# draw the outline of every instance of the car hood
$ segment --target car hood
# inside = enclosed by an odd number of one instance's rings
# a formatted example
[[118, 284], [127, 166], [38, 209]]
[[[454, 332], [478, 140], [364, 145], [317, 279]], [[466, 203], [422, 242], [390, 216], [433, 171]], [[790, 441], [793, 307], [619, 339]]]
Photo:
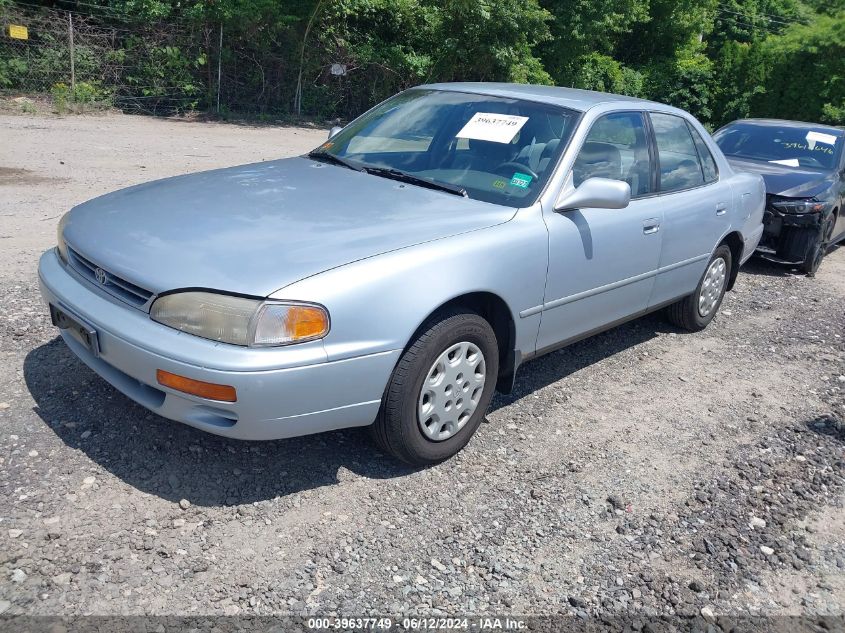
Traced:
[[767, 193], [787, 197], [812, 197], [824, 192], [830, 185], [830, 175], [825, 172], [816, 170], [797, 168], [759, 161], [743, 160], [729, 158], [729, 162], [735, 171], [756, 173], [762, 176], [765, 182]]
[[98, 266], [154, 293], [181, 288], [209, 288], [263, 297], [298, 280], [338, 266], [381, 253], [506, 222], [514, 215], [515, 209], [461, 197], [303, 158], [293, 158], [174, 177], [113, 192], [73, 208], [65, 220], [64, 237], [68, 245]]

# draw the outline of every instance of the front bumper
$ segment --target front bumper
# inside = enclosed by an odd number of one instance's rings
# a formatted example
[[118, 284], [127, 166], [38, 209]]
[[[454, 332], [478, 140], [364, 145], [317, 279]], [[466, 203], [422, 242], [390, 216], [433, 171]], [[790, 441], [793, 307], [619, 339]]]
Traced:
[[757, 249], [758, 254], [766, 259], [780, 263], [789, 264], [800, 264], [804, 261], [813, 236], [819, 233], [823, 214], [819, 213], [791, 214], [781, 212], [767, 205], [763, 219], [764, 232]]
[[[62, 329], [62, 337], [70, 349], [89, 367], [122, 393], [157, 414], [222, 436], [250, 440], [265, 440], [291, 437], [372, 423], [378, 412], [381, 396], [401, 350], [394, 350], [327, 363], [321, 340], [285, 348], [245, 348], [217, 343], [186, 334], [154, 322], [145, 312], [125, 305], [103, 294], [62, 264], [52, 249], [44, 254], [39, 263], [39, 283], [45, 301], [82, 317], [96, 329], [100, 353], [96, 356]], [[220, 402], [186, 394], [158, 385], [156, 378], [158, 369], [201, 381], [234, 386], [237, 391], [237, 403]]]

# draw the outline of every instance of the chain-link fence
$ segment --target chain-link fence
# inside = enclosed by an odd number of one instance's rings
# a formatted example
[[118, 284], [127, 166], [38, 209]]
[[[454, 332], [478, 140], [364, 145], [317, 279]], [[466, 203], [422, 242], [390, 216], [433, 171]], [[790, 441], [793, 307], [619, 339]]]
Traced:
[[114, 14], [96, 15], [24, 5], [12, 5], [0, 8], [0, 91], [9, 94], [49, 94], [58, 108], [97, 103], [106, 103], [125, 110], [162, 114], [197, 108], [216, 108], [218, 91], [219, 25], [199, 26], [186, 21], [149, 22], [140, 23], [129, 17]]
[[145, 20], [101, 6], [78, 3], [78, 8], [90, 7], [90, 14], [20, 3], [0, 4], [0, 95], [51, 95], [56, 109], [73, 109], [100, 102], [131, 112], [169, 114], [191, 110], [273, 116], [299, 114], [324, 118], [351, 118], [405, 85], [395, 77], [395, 73], [379, 65], [358, 69], [354, 79], [346, 72], [355, 66], [336, 42], [323, 42], [313, 32], [306, 50], [304, 42], [309, 37], [296, 27], [237, 22], [225, 28], [219, 23], [169, 17], [160, 21]]

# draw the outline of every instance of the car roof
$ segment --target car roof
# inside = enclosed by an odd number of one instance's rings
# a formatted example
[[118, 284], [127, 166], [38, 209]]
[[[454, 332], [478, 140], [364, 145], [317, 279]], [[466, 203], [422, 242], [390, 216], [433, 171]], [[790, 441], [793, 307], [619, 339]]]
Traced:
[[585, 111], [599, 104], [612, 103], [640, 109], [646, 104], [665, 106], [654, 102], [622, 95], [564, 87], [508, 83], [478, 82], [458, 82], [456, 83], [440, 83], [421, 85], [416, 88], [423, 89], [463, 92], [500, 97], [524, 99], [561, 106], [581, 111]]
[[818, 129], [828, 130], [833, 132], [840, 133], [845, 132], [845, 128], [826, 124], [767, 118], [747, 118], [733, 121], [724, 127], [735, 124], [748, 124], [757, 125], [761, 127], [777, 127], [798, 128], [798, 129], [810, 127]]

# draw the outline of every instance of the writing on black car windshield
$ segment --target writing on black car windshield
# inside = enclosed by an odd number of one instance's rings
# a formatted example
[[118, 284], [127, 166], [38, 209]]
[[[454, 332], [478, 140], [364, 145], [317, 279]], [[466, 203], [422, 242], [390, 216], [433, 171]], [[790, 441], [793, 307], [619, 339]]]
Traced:
[[715, 135], [715, 139], [725, 155], [740, 158], [747, 158], [795, 168], [802, 167], [817, 169], [834, 169], [845, 134], [836, 130], [799, 127], [788, 127], [780, 128], [771, 126], [749, 125], [738, 124], [726, 127]]
[[430, 182], [459, 187], [471, 198], [516, 207], [533, 204], [549, 177], [571, 134], [577, 115], [571, 110], [523, 100], [447, 91], [415, 89], [399, 94], [352, 123], [319, 148], [360, 167], [398, 170]]

